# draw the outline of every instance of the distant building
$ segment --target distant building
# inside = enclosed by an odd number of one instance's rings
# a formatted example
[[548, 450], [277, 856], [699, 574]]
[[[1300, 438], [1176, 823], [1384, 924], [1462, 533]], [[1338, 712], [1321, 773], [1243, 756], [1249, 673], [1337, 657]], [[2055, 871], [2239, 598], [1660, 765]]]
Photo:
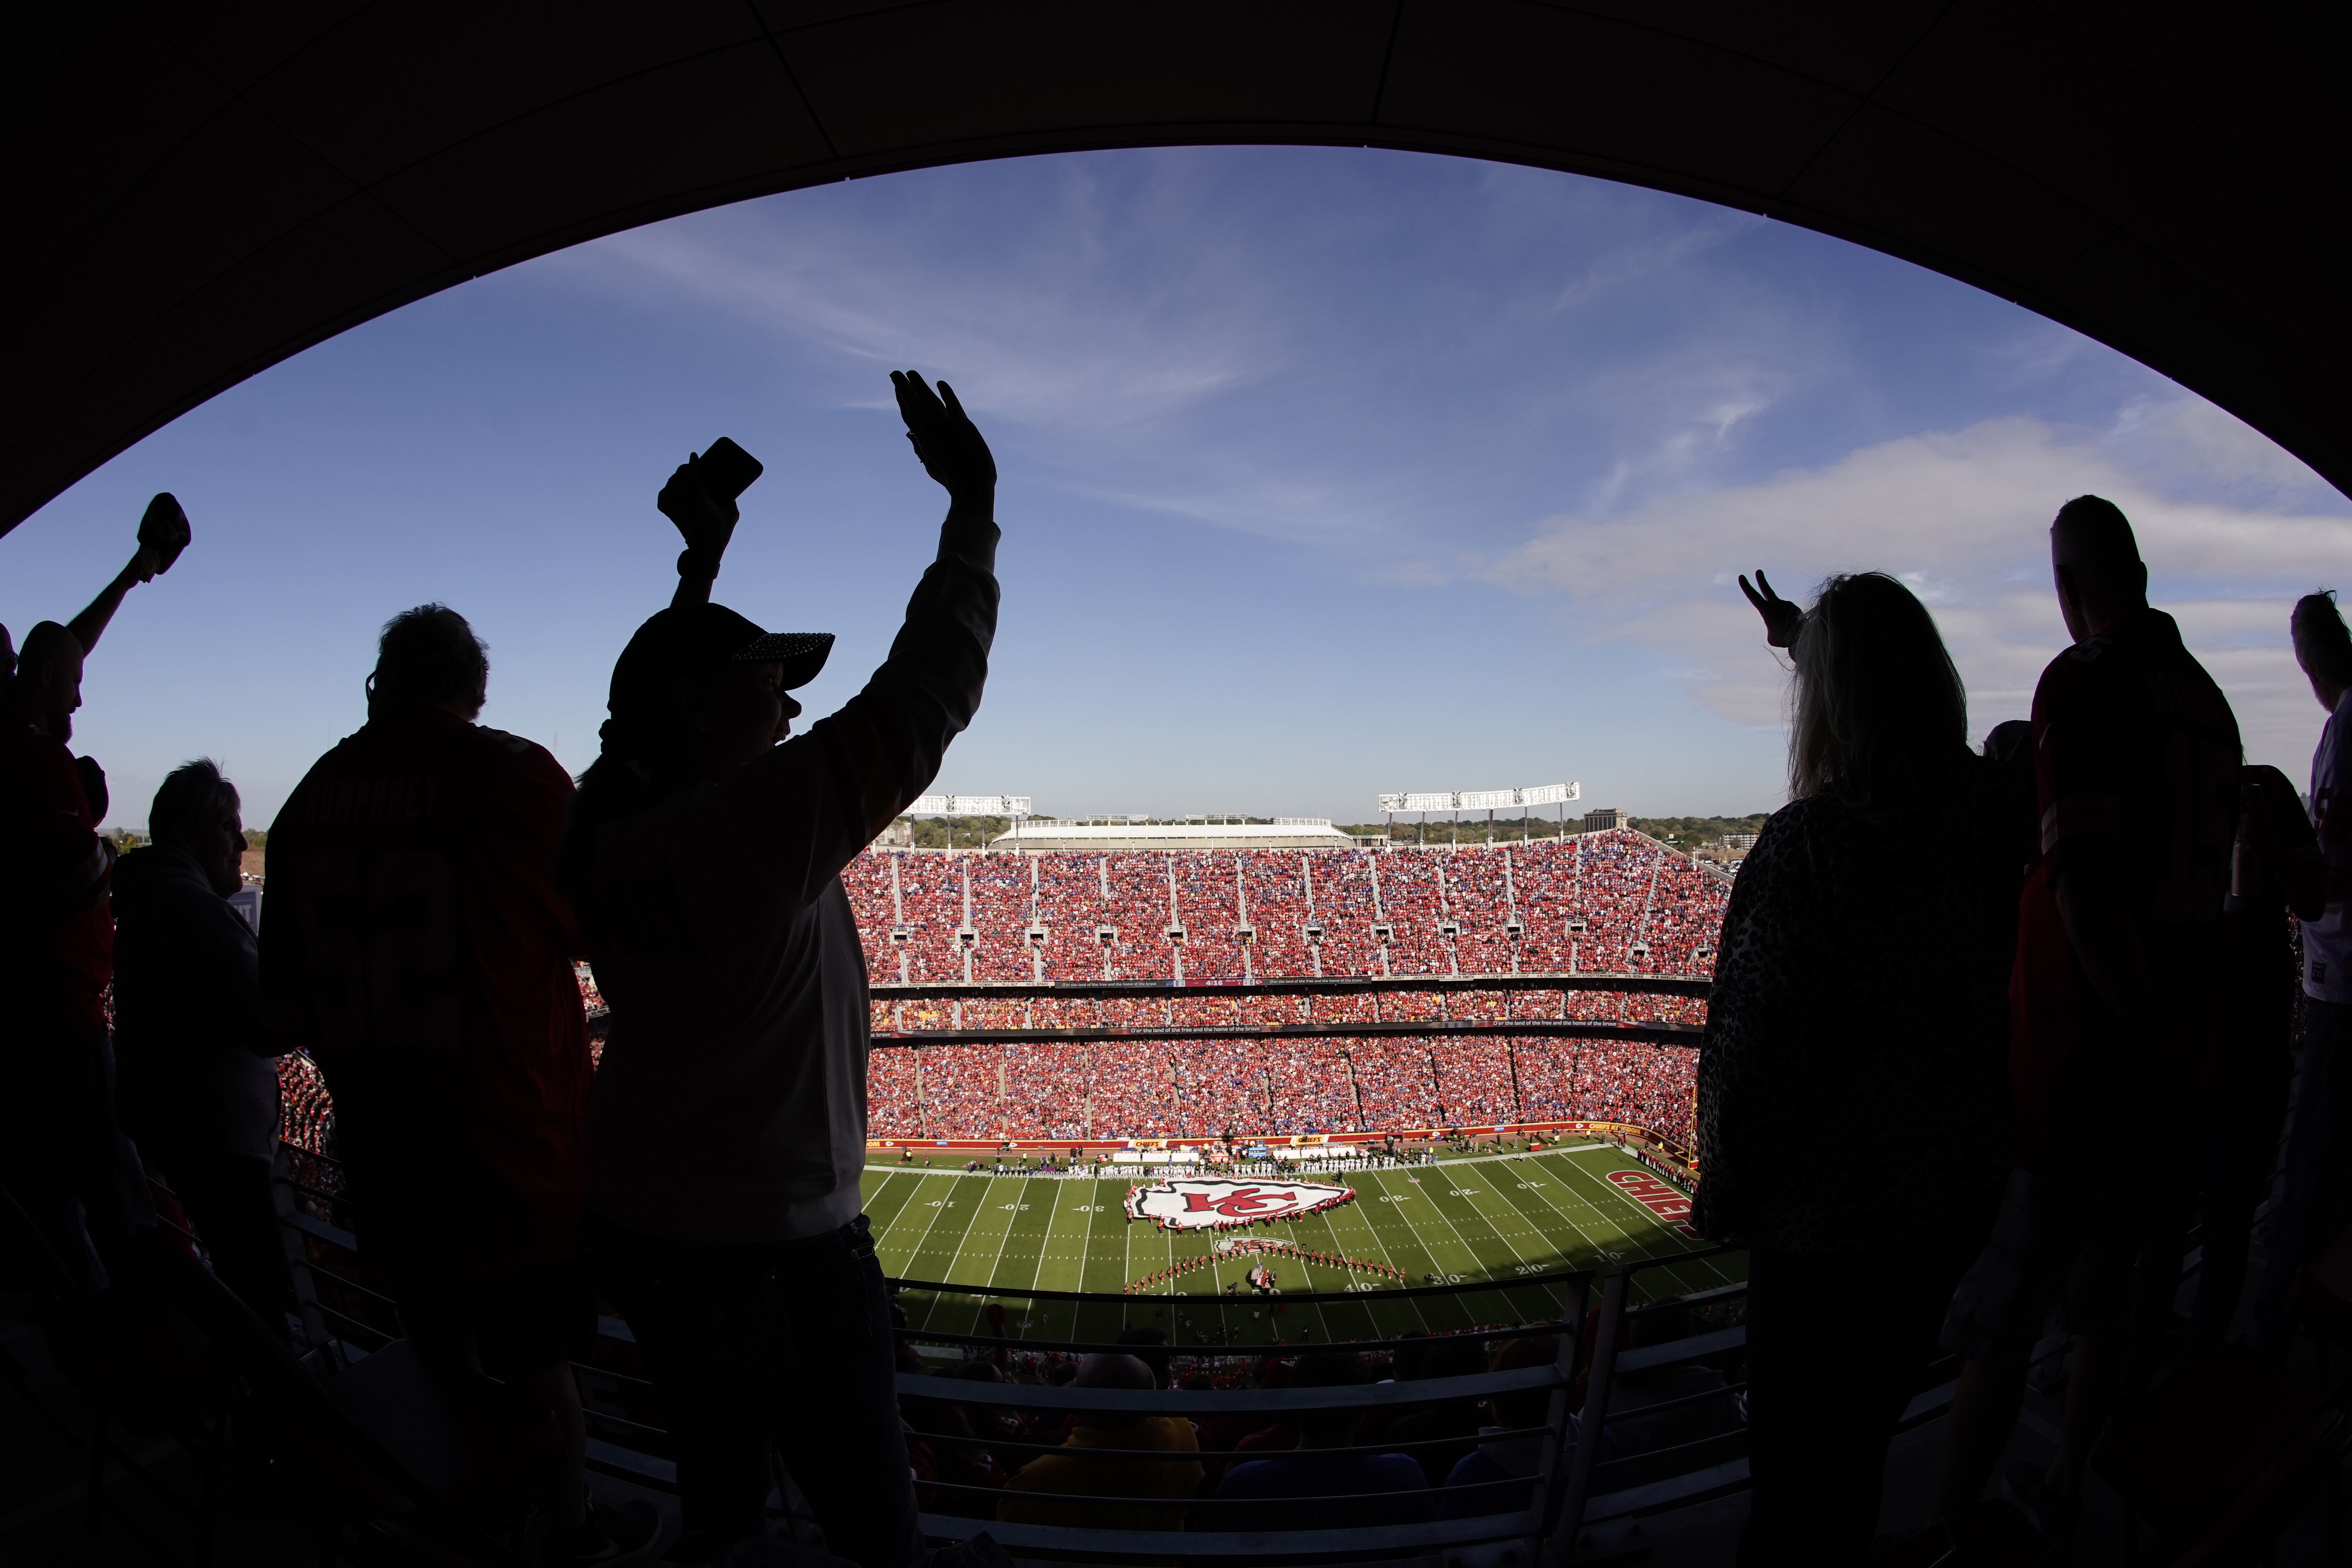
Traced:
[[1723, 836], [1720, 841], [1727, 850], [1742, 854], [1752, 849], [1758, 841], [1758, 834], [1734, 834]]
[[900, 817], [887, 826], [872, 843], [875, 849], [911, 848], [914, 843], [912, 821]]
[[1616, 808], [1602, 808], [1586, 812], [1583, 818], [1583, 832], [1593, 833], [1626, 827], [1628, 824], [1627, 813]]

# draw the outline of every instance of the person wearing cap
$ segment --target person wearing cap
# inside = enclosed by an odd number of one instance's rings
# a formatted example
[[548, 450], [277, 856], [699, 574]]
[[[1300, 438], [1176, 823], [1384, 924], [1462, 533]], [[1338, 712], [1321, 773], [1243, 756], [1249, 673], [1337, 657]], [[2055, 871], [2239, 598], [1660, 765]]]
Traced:
[[839, 711], [788, 741], [794, 689], [815, 677], [832, 643], [826, 635], [770, 634], [708, 596], [736, 515], [731, 500], [709, 496], [691, 460], [665, 489], [660, 504], [687, 537], [677, 598], [632, 637], [614, 668], [602, 752], [576, 795], [562, 869], [612, 1021], [591, 1105], [588, 1232], [600, 1276], [647, 1356], [668, 1422], [687, 1532], [667, 1561], [696, 1563], [719, 1557], [761, 1527], [772, 1439], [824, 1529], [828, 1551], [872, 1568], [901, 1568], [919, 1556], [916, 1505], [894, 1394], [894, 1340], [859, 1189], [866, 1131], [867, 986], [862, 947], [839, 872], [933, 780], [946, 748], [978, 709], [996, 618], [994, 461], [950, 387], [892, 374], [916, 455], [951, 498], [938, 544], [885, 663]]
[[328, 1083], [361, 1257], [385, 1279], [406, 1339], [430, 1363], [492, 1375], [550, 1414], [561, 1444], [531, 1490], [544, 1525], [543, 1563], [617, 1565], [640, 1559], [657, 1541], [658, 1517], [644, 1503], [593, 1507], [583, 1494], [585, 1425], [570, 1363], [594, 1342], [596, 1310], [579, 1227], [587, 1181], [587, 1106], [592, 1070], [582, 996], [572, 962], [581, 944], [555, 867], [573, 784], [545, 748], [476, 721], [488, 696], [486, 647], [456, 610], [433, 603], [398, 614], [383, 628], [362, 727], [316, 761], [269, 827], [271, 882], [257, 943], [265, 1052], [307, 1051]]
[[154, 1218], [142, 1168], [115, 1118], [112, 1047], [104, 998], [112, 976], [112, 922], [107, 903], [116, 847], [99, 832], [108, 806], [103, 773], [92, 759], [69, 752], [76, 711], [81, 707], [84, 664], [131, 588], [167, 571], [190, 541], [190, 525], [169, 492], [153, 497], [139, 526], [137, 552], [100, 595], [67, 625], [46, 620], [31, 627], [0, 686], [0, 1175], [66, 1265], [91, 1289], [105, 1289], [110, 1279], [103, 1254]]

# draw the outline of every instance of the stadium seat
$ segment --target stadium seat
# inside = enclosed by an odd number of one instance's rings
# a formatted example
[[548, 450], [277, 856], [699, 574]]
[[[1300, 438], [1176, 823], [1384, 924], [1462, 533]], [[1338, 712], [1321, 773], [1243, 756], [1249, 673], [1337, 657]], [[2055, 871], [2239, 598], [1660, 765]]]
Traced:
[[[2234, 1561], [2275, 1531], [2318, 1478], [2341, 1412], [2275, 1364], [2237, 1343], [2228, 1342], [2195, 1360], [2114, 1415], [2091, 1455], [2092, 1467], [2126, 1503], [2127, 1556], [2131, 1562], [2168, 1568]], [[2154, 1523], [2162, 1538], [2145, 1558], [2137, 1549], [2139, 1518]]]
[[558, 1437], [551, 1416], [520, 1405], [502, 1385], [478, 1373], [427, 1366], [405, 1342], [395, 1341], [321, 1384], [236, 1297], [184, 1251], [163, 1245], [150, 1249], [163, 1291], [245, 1383], [271, 1461], [268, 1472], [322, 1537], [322, 1563], [338, 1555], [343, 1525], [356, 1523], [391, 1539], [418, 1561], [457, 1563], [509, 1561], [477, 1521], [487, 1510], [520, 1499], [525, 1483], [555, 1452]]
[[2058, 1560], [2058, 1546], [2041, 1534], [2017, 1508], [2002, 1500], [1986, 1500], [1956, 1529], [1931, 1528], [1881, 1545], [1864, 1560], [1864, 1568], [2045, 1568]]
[[2306, 1266], [2297, 1279], [2293, 1306], [2297, 1318], [2321, 1338], [2338, 1346], [2352, 1347], [2352, 1228], [2347, 1228], [2315, 1259]]

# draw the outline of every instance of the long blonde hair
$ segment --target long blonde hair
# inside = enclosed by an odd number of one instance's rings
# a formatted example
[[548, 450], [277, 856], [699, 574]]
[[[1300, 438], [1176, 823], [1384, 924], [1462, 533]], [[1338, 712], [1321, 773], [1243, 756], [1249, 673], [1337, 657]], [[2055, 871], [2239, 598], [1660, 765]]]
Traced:
[[1967, 753], [1966, 689], [1928, 611], [1903, 584], [1881, 572], [1834, 575], [1823, 584], [1796, 647], [1795, 708], [1790, 742], [1789, 774], [1791, 799], [1807, 797], [1834, 787], [1867, 806], [1892, 780], [1894, 771]]

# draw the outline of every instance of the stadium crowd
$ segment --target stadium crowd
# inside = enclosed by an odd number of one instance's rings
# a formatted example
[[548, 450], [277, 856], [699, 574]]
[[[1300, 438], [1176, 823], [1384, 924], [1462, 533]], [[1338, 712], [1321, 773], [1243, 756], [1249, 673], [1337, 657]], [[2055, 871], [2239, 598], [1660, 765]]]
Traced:
[[1136, 1039], [877, 1048], [869, 1079], [870, 1127], [875, 1138], [971, 1140], [1282, 1135], [1323, 1131], [1384, 1131], [1528, 1121], [1604, 1120], [1645, 1126], [1681, 1146], [1689, 1143], [1696, 1054], [1687, 1047], [1565, 1037], [1441, 1037]]
[[[996, 618], [994, 463], [950, 390], [892, 374], [910, 441], [950, 506], [887, 661], [838, 714], [786, 741], [830, 635], [770, 633], [709, 600], [749, 461], [724, 442], [680, 467], [656, 501], [687, 542], [671, 605], [639, 626], [614, 668], [601, 756], [576, 784], [541, 747], [482, 726], [488, 650], [456, 611], [428, 604], [384, 626], [362, 728], [318, 758], [269, 828], [274, 885], [257, 937], [231, 906], [244, 840], [236, 787], [208, 761], [174, 769], [149, 808], [154, 845], [117, 855], [101, 769], [68, 751], [86, 659], [131, 586], [165, 572], [191, 537], [176, 501], [151, 502], [132, 562], [75, 621], [0, 642], [0, 846], [5, 1174], [50, 1265], [110, 1305], [152, 1287], [162, 1177], [225, 1282], [276, 1332], [294, 1330], [270, 1188], [273, 1139], [339, 1160], [352, 1224], [416, 1353], [451, 1376], [491, 1374], [550, 1440], [528, 1488], [548, 1568], [636, 1561], [657, 1545], [652, 1510], [593, 1501], [573, 1359], [594, 1338], [600, 1293], [628, 1318], [668, 1418], [687, 1531], [666, 1563], [734, 1561], [761, 1528], [774, 1446], [839, 1554], [869, 1568], [913, 1568], [921, 1553], [889, 1307], [859, 1193], [866, 1137], [1218, 1136], [1580, 1119], [1635, 1122], [1699, 1152], [1692, 1226], [1748, 1252], [1746, 1414], [1752, 1492], [1743, 1563], [1853, 1562], [1869, 1546], [1894, 1423], [1940, 1346], [1961, 1357], [1937, 1511], [1957, 1521], [1992, 1483], [2051, 1310], [2076, 1342], [2056, 1458], [2005, 1470], [2002, 1488], [2045, 1533], [2071, 1531], [2094, 1438], [2130, 1390], [2230, 1332], [2288, 1104], [2291, 932], [2300, 931], [2305, 1026], [2270, 1248], [2253, 1301], [2256, 1348], [2283, 1360], [2318, 1255], [2352, 1215], [2352, 836], [2338, 807], [2352, 704], [2352, 637], [2330, 593], [2295, 605], [2294, 657], [2326, 710], [2307, 815], [2283, 774], [2247, 766], [2230, 705], [2158, 610], [2124, 514], [2095, 496], [2067, 502], [2051, 529], [2054, 586], [2074, 646], [2043, 671], [2032, 712], [1969, 748], [1965, 690], [1926, 606], [1889, 575], [1836, 576], [1807, 611], [1740, 581], [1795, 672], [1789, 805], [1761, 832], [1735, 890], [1635, 832], [1447, 850], [945, 857], [861, 848], [926, 786], [978, 706]], [[1152, 1037], [868, 1048], [866, 966], [915, 982], [1712, 972], [1702, 1049], [1580, 1036]], [[1138, 1458], [1125, 1487], [1181, 1502], [1206, 1481], [1226, 1523], [1346, 1487], [1360, 1521], [1427, 1480], [1401, 1455], [1339, 1467], [1309, 1453], [1231, 1466]], [[1082, 1520], [1087, 1467], [1054, 1456], [999, 1467], [1003, 1520]], [[1512, 1017], [1528, 994], [1429, 991], [1329, 1003], [1332, 1012]], [[1863, 1129], [1891, 1146], [1868, 1182], [1814, 1182], [1809, 1125]], [[890, 1003], [896, 1027], [1034, 1027], [1036, 1001]], [[1073, 1423], [1065, 1445], [1199, 1452], [1186, 1422]], [[1180, 1028], [1174, 994], [1050, 1005], [1136, 1031]], [[1153, 1387], [1150, 1352], [1077, 1363], [1076, 1387]], [[1204, 999], [1210, 1019], [1314, 1017], [1326, 998]], [[1681, 1000], [1561, 989], [1563, 1026]], [[2172, 1312], [2189, 1213], [2201, 1225], [2200, 1276], [2185, 1334]], [[1302, 1412], [1281, 1447], [1343, 1447], [1351, 1424]], [[1307, 1355], [1294, 1387], [1362, 1383], [1360, 1359]], [[1931, 860], [1884, 828], [1890, 816], [1942, 826]], [[999, 1562], [985, 1539], [927, 1556], [927, 1568]], [[1542, 1364], [1554, 1348], [1522, 1340], [1494, 1364]], [[611, 1015], [600, 1058], [586, 1026], [592, 1002]]]
[[844, 874], [873, 976], [912, 984], [1174, 979], [1202, 984], [1293, 979], [1564, 973], [1636, 973], [1705, 976], [1726, 893], [1719, 878], [1633, 829], [1613, 829], [1557, 840], [1427, 848], [1139, 853], [1056, 851], [982, 853], [866, 849]]
[[869, 1026], [876, 1035], [958, 1030], [1111, 1030], [1129, 1032], [1269, 1029], [1296, 1026], [1340, 1026], [1363, 1024], [1530, 1023], [1552, 1022], [1656, 1024], [1695, 1028], [1706, 1024], [1706, 998], [1609, 989], [1435, 990], [1361, 991], [1305, 995], [1195, 995], [1172, 988], [1148, 996], [1064, 997], [948, 996], [910, 1000], [878, 996], [869, 1003]]

